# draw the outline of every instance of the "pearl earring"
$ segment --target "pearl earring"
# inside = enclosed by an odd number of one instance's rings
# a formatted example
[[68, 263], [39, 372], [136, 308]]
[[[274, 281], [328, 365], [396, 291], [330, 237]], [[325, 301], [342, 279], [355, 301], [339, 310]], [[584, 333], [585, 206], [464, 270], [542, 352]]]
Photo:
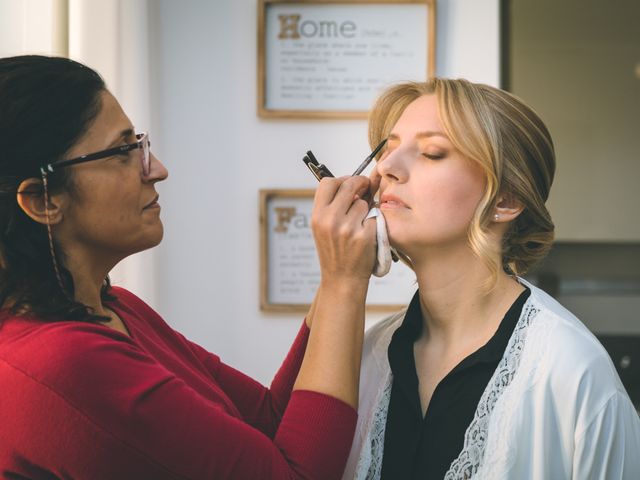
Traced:
[[495, 221], [498, 221], [499, 219], [499, 214], [495, 214], [494, 217]]

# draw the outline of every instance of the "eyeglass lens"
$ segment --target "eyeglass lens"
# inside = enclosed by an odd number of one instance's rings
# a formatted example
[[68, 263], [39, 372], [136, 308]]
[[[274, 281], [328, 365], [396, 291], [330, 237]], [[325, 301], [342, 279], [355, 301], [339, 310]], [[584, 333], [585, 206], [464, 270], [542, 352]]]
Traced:
[[149, 144], [150, 146], [149, 138], [148, 134], [144, 134], [140, 140], [142, 144], [141, 153], [142, 170], [145, 177], [149, 176], [150, 172], [150, 149]]

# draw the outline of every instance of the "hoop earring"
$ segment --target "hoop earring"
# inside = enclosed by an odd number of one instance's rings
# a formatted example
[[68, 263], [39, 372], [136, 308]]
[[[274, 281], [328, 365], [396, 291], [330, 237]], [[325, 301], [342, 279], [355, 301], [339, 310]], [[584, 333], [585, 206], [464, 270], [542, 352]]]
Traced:
[[52, 262], [56, 277], [63, 294], [71, 301], [72, 300], [62, 280], [56, 257], [52, 235], [50, 220], [48, 186], [48, 179], [47, 172], [41, 167], [41, 173], [43, 181], [45, 199], [45, 209], [48, 240]]

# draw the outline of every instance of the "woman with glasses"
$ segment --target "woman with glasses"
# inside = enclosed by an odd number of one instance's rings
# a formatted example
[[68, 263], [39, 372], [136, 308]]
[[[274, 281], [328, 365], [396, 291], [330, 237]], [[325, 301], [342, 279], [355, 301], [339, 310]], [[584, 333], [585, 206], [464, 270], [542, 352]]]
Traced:
[[395, 85], [381, 95], [370, 116], [369, 139], [372, 147], [387, 139], [372, 178], [379, 186], [379, 204], [385, 218], [391, 245], [414, 271], [418, 288], [408, 308], [375, 325], [366, 335], [363, 350], [358, 427], [344, 479], [488, 479], [530, 480], [573, 479], [640, 480], [640, 420], [606, 351], [582, 323], [546, 293], [518, 277], [546, 255], [553, 243], [554, 225], [546, 206], [555, 168], [554, 148], [549, 132], [537, 114], [516, 97], [498, 89], [462, 80], [434, 79], [428, 82]]
[[167, 169], [150, 151], [149, 135], [137, 132], [98, 74], [81, 64], [62, 58], [26, 56], [0, 59], [0, 474], [3, 478], [146, 479], [193, 479], [340, 478], [355, 430], [361, 343], [367, 282], [375, 260], [375, 222], [363, 222], [369, 207], [360, 199], [370, 187], [365, 177], [325, 180], [318, 191], [314, 232], [320, 247], [322, 281], [312, 310], [269, 389], [221, 362], [219, 358], [174, 332], [155, 311], [129, 291], [109, 285], [108, 272], [123, 258], [159, 244], [163, 234], [156, 183], [167, 179]]

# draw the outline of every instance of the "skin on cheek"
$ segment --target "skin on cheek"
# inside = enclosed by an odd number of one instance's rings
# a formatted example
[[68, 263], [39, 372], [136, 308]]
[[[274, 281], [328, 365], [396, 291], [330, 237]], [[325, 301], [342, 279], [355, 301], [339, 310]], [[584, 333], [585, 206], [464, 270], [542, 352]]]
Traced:
[[468, 164], [439, 170], [432, 169], [419, 178], [414, 178], [415, 184], [420, 186], [421, 193], [419, 203], [422, 205], [416, 207], [420, 214], [422, 227], [418, 227], [422, 233], [416, 233], [420, 238], [424, 235], [434, 241], [440, 241], [451, 236], [466, 235], [466, 232], [484, 193], [484, 182], [481, 173], [475, 169], [470, 169]]
[[[124, 169], [113, 168], [117, 165], [105, 164], [105, 169], [93, 169], [97, 173], [93, 175], [86, 171], [76, 177], [76, 204], [82, 209], [78, 213], [98, 230], [105, 228], [111, 229], [117, 225], [125, 225], [139, 220], [132, 214], [141, 208], [139, 197], [140, 187], [137, 183], [139, 178], [132, 179], [130, 173]], [[115, 158], [112, 162], [118, 162]]]
[[451, 202], [458, 205], [466, 210], [470, 209], [475, 210], [484, 193], [486, 183], [483, 172], [480, 167], [469, 162], [465, 162], [464, 165], [460, 165], [456, 172], [448, 183], [453, 197]]

